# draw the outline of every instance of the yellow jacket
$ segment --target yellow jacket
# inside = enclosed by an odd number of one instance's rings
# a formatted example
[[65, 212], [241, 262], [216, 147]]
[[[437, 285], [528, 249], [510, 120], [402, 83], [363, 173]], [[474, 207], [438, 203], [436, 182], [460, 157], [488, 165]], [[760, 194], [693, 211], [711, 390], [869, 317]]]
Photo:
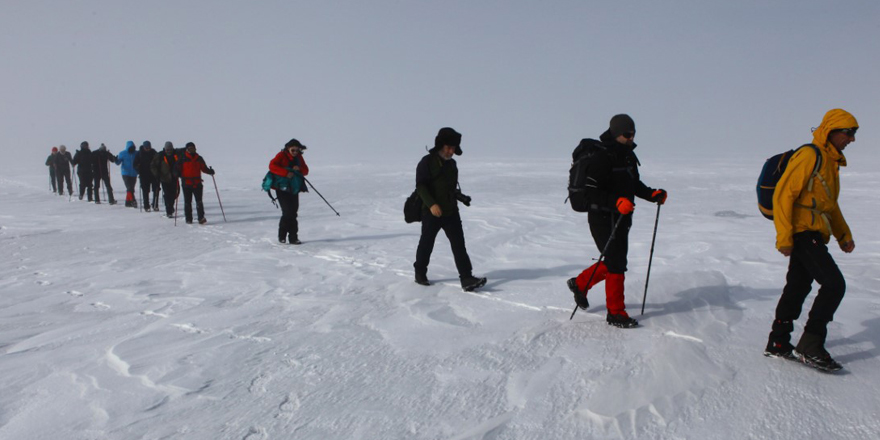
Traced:
[[816, 154], [814, 149], [809, 147], [799, 149], [792, 157], [777, 185], [773, 198], [773, 210], [774, 222], [777, 233], [776, 245], [777, 249], [793, 247], [793, 234], [805, 231], [819, 231], [827, 244], [832, 234], [841, 243], [853, 240], [850, 230], [842, 214], [837, 201], [840, 189], [839, 174], [839, 166], [846, 166], [846, 158], [827, 139], [831, 130], [859, 127], [856, 119], [849, 113], [841, 109], [834, 109], [826, 113], [820, 125], [814, 131], [813, 144], [817, 146], [822, 156], [822, 164], [817, 177], [811, 177], [816, 163]]

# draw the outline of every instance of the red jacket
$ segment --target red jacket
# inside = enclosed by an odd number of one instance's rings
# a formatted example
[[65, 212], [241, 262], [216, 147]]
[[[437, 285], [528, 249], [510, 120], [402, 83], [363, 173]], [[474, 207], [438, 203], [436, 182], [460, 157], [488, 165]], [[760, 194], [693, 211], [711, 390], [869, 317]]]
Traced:
[[295, 165], [300, 168], [300, 172], [303, 176], [307, 176], [309, 172], [309, 169], [302, 155], [298, 155], [296, 159], [298, 163], [294, 163], [294, 157], [285, 150], [283, 150], [276, 155], [270, 162], [269, 167], [271, 173], [281, 176], [286, 176]]
[[212, 174], [206, 164], [203, 158], [197, 154], [192, 154], [185, 152], [181, 158], [176, 163], [179, 175], [183, 181], [183, 185], [189, 187], [195, 187], [201, 185], [201, 172]]

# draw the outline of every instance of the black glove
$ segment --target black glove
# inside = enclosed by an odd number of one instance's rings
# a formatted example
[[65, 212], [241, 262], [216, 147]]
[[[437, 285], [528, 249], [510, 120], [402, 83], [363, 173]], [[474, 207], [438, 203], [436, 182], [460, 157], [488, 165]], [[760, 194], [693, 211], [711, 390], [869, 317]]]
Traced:
[[667, 196], [668, 195], [666, 191], [662, 189], [657, 189], [652, 192], [651, 199], [652, 202], [657, 203], [661, 205], [665, 203]]
[[213, 168], [209, 168], [206, 172], [208, 175], [212, 175], [212, 177], [215, 173], [215, 170], [214, 172]]

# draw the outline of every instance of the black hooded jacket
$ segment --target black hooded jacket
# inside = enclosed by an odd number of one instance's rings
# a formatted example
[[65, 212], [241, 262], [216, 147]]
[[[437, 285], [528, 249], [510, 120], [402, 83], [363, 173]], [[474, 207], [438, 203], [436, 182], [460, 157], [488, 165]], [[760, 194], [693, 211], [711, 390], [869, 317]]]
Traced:
[[590, 161], [586, 171], [588, 185], [586, 189], [588, 199], [590, 203], [610, 212], [616, 212], [616, 202], [621, 196], [633, 201], [635, 196], [649, 201], [654, 190], [641, 182], [638, 168], [640, 164], [634, 152], [635, 144], [631, 146], [618, 143], [612, 136], [609, 130], [600, 135], [600, 141], [592, 139], [583, 139], [573, 155], [576, 159], [579, 154], [589, 148], [594, 148], [598, 150]]

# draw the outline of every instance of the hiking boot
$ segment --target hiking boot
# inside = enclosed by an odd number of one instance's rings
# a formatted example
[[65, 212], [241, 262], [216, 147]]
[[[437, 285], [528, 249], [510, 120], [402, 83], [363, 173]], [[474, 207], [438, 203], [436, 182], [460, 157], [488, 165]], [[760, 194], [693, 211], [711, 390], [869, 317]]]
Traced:
[[152, 210], [155, 211], [159, 211], [159, 207], [158, 204], [153, 204], [152, 206]]
[[201, 218], [198, 220], [199, 224], [203, 224], [202, 225], [207, 223], [207, 222], [206, 218]]
[[111, 205], [115, 205], [118, 203], [114, 200], [110, 200], [109, 203]]
[[763, 355], [768, 356], [766, 357], [780, 358], [788, 360], [797, 360], [797, 357], [793, 353], [794, 346], [787, 342], [775, 342], [769, 341]]
[[607, 313], [606, 320], [608, 324], [620, 328], [633, 328], [638, 327], [638, 323], [634, 318], [629, 317], [625, 312], [621, 314], [617, 314]]
[[802, 336], [797, 346], [793, 351], [794, 356], [803, 363], [824, 372], [832, 372], [842, 369], [842, 365], [835, 361], [825, 349], [824, 346], [825, 338], [819, 335], [813, 333], [805, 332]]
[[101, 204], [100, 200], [96, 200], [95, 203], [96, 204]]
[[188, 219], [184, 221], [188, 224], [192, 224], [193, 222], [193, 220], [192, 219]]
[[467, 292], [472, 292], [478, 288], [482, 287], [486, 284], [487, 280], [486, 278], [478, 278], [471, 275], [460, 277], [462, 289]]
[[431, 285], [426, 275], [427, 274], [421, 274], [417, 273], [415, 274], [415, 278], [414, 280], [417, 284], [425, 286], [429, 286]]
[[144, 211], [146, 212], [150, 212], [151, 210], [150, 206], [149, 205], [145, 205], [144, 207]]
[[286, 242], [287, 242], [285, 237], [279, 237], [278, 240], [278, 242], [282, 244], [286, 244]]
[[294, 239], [290, 239], [289, 244], [294, 245], [301, 245], [302, 243], [301, 241], [295, 238]]
[[571, 278], [567, 280], [567, 285], [570, 290], [574, 295], [574, 299], [578, 307], [585, 310], [589, 307], [589, 303], [584, 293], [580, 291], [578, 287], [576, 282], [576, 278]]

